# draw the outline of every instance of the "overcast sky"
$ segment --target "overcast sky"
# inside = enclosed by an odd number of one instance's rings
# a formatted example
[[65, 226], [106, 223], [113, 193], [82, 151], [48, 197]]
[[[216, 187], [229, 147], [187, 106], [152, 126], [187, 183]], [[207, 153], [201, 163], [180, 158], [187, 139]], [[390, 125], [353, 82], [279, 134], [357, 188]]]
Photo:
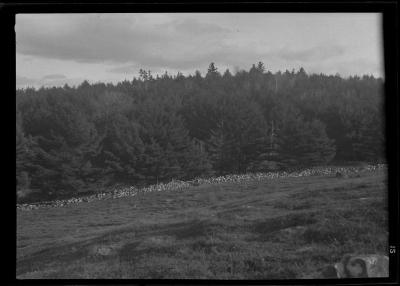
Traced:
[[303, 68], [309, 73], [339, 74], [343, 76], [370, 74], [383, 77], [383, 67], [381, 21], [381, 15], [373, 13], [171, 13], [150, 13], [146, 14], [21, 14], [16, 16], [16, 53], [17, 87], [35, 86], [76, 85], [86, 79], [90, 82], [116, 82], [137, 77], [140, 67], [155, 73], [162, 73], [166, 70], [171, 74], [175, 74], [179, 71], [185, 74], [194, 73], [197, 69], [204, 75], [210, 62], [213, 62], [222, 73], [228, 67], [233, 73], [239, 69], [249, 69], [254, 62], [263, 61], [267, 69], [273, 72]]

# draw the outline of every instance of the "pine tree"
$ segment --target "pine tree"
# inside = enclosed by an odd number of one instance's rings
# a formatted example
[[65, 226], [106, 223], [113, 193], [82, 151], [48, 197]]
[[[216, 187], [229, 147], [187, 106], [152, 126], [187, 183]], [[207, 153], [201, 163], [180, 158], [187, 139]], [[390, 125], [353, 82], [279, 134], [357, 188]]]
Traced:
[[360, 126], [352, 132], [351, 136], [352, 142], [352, 150], [353, 148], [355, 157], [359, 160], [361, 160], [375, 163], [384, 161], [385, 140], [383, 123], [382, 122], [382, 117], [378, 115], [378, 113], [371, 110], [369, 112], [365, 112], [361, 120]]
[[30, 158], [29, 154], [30, 150], [30, 144], [29, 140], [24, 135], [22, 127], [22, 121], [21, 114], [17, 112], [16, 121], [16, 172], [17, 194], [17, 199], [23, 199], [31, 193], [29, 173], [27, 171], [27, 166], [29, 163]]
[[282, 112], [282, 117], [280, 122], [279, 131], [277, 134], [278, 146], [278, 156], [281, 166], [285, 168], [292, 167], [301, 167], [328, 163], [332, 160], [335, 154], [335, 148], [333, 140], [329, 139], [326, 134], [324, 124], [318, 120], [314, 120], [310, 122], [306, 122], [298, 111], [292, 108], [290, 108]]
[[208, 70], [206, 76], [206, 78], [212, 78], [214, 79], [219, 77], [220, 75], [217, 68], [213, 62], [209, 64]]
[[226, 69], [223, 75], [223, 78], [227, 79], [231, 79], [232, 77], [232, 75], [230, 71], [228, 70], [230, 69]]
[[208, 74], [217, 73], [217, 68], [215, 66], [214, 62], [211, 62], [208, 68], [207, 74], [208, 72]]
[[212, 170], [212, 166], [207, 151], [206, 153], [205, 142], [197, 140], [192, 140], [192, 146], [188, 150], [187, 154], [186, 159], [183, 163], [183, 168], [186, 172], [185, 179], [192, 179], [198, 177], [205, 177], [209, 176], [213, 174]]
[[231, 155], [234, 150], [233, 143], [233, 139], [229, 135], [225, 129], [224, 121], [220, 121], [215, 129], [211, 130], [210, 137], [207, 142], [207, 150], [215, 172], [218, 175], [224, 174], [233, 171], [232, 166], [232, 159]]
[[[197, 173], [195, 164], [198, 164], [198, 169], [204, 169], [206, 164], [205, 159], [200, 156], [195, 156], [191, 140], [189, 134], [181, 117], [176, 111], [177, 105], [171, 100], [164, 102], [160, 102], [158, 98], [147, 102], [138, 110], [137, 119], [141, 126], [140, 133], [140, 137], [144, 145], [144, 153], [140, 160], [138, 168], [145, 178], [158, 181], [187, 178], [190, 174]], [[188, 161], [192, 162], [196, 158], [203, 163], [195, 162], [188, 164]]]
[[140, 124], [130, 121], [127, 117], [122, 114], [114, 114], [103, 119], [105, 122], [105, 130], [103, 138], [101, 140], [101, 153], [96, 158], [97, 164], [103, 168], [112, 181], [116, 182], [133, 184], [138, 180], [142, 179], [142, 175], [136, 170], [136, 165], [141, 155], [144, 151], [144, 147], [139, 135]]
[[217, 168], [219, 173], [228, 172], [241, 173], [246, 172], [251, 164], [257, 160], [262, 145], [262, 141], [264, 125], [264, 121], [263, 117], [255, 104], [251, 103], [244, 99], [240, 99], [235, 97], [231, 97], [221, 101], [220, 120], [217, 124], [217, 127], [211, 130], [209, 142], [209, 152], [211, 152], [211, 158]]
[[263, 62], [259, 61], [257, 65], [257, 69], [259, 72], [264, 73], [265, 69], [265, 66]]

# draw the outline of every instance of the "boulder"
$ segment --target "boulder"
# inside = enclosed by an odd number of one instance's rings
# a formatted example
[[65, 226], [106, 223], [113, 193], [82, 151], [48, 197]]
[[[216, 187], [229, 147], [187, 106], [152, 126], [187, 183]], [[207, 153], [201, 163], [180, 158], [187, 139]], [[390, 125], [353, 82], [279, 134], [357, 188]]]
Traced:
[[375, 254], [363, 255], [357, 255], [347, 254], [343, 256], [340, 262], [328, 266], [323, 269], [321, 273], [322, 278], [366, 278], [389, 277], [389, 258], [384, 255]]
[[344, 177], [343, 176], [343, 174], [342, 173], [338, 171], [338, 173], [337, 171], [335, 176], [338, 178]]

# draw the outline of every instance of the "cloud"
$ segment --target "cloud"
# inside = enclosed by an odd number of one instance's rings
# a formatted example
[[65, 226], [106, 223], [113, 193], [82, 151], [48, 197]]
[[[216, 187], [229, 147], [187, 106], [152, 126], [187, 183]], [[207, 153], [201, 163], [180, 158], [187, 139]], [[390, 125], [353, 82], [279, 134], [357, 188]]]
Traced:
[[232, 32], [230, 29], [221, 27], [215, 24], [207, 23], [202, 23], [195, 19], [191, 18], [185, 18], [187, 19], [179, 20], [175, 20], [170, 23], [174, 28], [177, 32], [191, 34], [189, 35], [194, 36], [205, 33], [209, 35], [212, 34], [228, 33]]
[[66, 79], [66, 76], [62, 74], [50, 74], [48, 75], [44, 75], [46, 76], [42, 77], [42, 80], [53, 80]]
[[323, 63], [325, 62], [332, 66], [332, 62], [336, 61], [345, 54], [345, 49], [340, 46], [323, 46], [319, 45], [305, 49], [297, 50], [285, 48], [274, 50], [254, 50], [250, 51], [247, 48], [240, 45], [230, 45], [223, 42], [204, 53], [199, 53], [177, 59], [161, 53], [156, 61], [144, 61], [131, 64], [120, 65], [107, 70], [108, 72], [124, 74], [129, 74], [137, 72], [141, 68], [149, 69], [156, 72], [172, 69], [182, 71], [193, 70], [206, 67], [209, 63], [214, 62], [218, 68], [220, 66], [231, 68], [239, 67], [247, 69], [251, 67], [251, 64], [262, 61], [269, 67], [278, 67], [284, 70], [298, 65], [302, 66], [313, 65], [325, 66]]
[[68, 15], [70, 18], [70, 22], [66, 22], [59, 31], [52, 29], [41, 28], [46, 21], [49, 27], [53, 24], [53, 19], [43, 18], [41, 25], [24, 21], [19, 25], [17, 24], [17, 52], [26, 55], [30, 55], [48, 58], [67, 60], [74, 60], [80, 62], [90, 62], [109, 61], [122, 62], [127, 60], [131, 60], [134, 55], [141, 56], [140, 50], [143, 46], [143, 43], [148, 43], [147, 39], [152, 38], [156, 40], [163, 40], [163, 35], [161, 34], [154, 36], [152, 31], [146, 31], [139, 29], [132, 29], [130, 25], [119, 18], [108, 21], [102, 17], [97, 17], [86, 15], [86, 17], [72, 16]]
[[[157, 58], [148, 57], [140, 60], [133, 64], [123, 65], [107, 69], [108, 72], [117, 73], [123, 73], [121, 74], [136, 72], [141, 68], [150, 69], [153, 71], [160, 70], [160, 71], [167, 70], [178, 70], [182, 71], [185, 70], [202, 68], [205, 64], [207, 67], [209, 63], [214, 62], [218, 65], [229, 65], [233, 62], [238, 62], [248, 64], [250, 63], [246, 60], [249, 56], [242, 51], [234, 50], [228, 50], [221, 47], [207, 53], [196, 54], [186, 53], [181, 56], [183, 57], [171, 57], [167, 55], [160, 54]], [[250, 57], [254, 57], [253, 53]]]
[[22, 76], [17, 75], [16, 78], [16, 83], [17, 87], [24, 86], [32, 86], [38, 81], [34, 79], [28, 77]]
[[18, 88], [33, 87], [38, 88], [43, 86], [45, 87], [62, 86], [66, 84], [70, 85], [71, 86], [78, 85], [83, 82], [86, 78], [79, 77], [69, 78], [63, 75], [57, 74], [53, 74], [55, 75], [48, 75], [41, 78], [34, 78], [23, 76], [16, 75], [16, 86], [18, 90]]
[[[233, 71], [235, 66], [241, 69], [249, 69], [254, 62], [263, 61], [268, 69], [272, 71], [290, 69], [302, 66], [308, 71], [308, 66], [316, 71], [347, 71], [368, 72], [381, 62], [381, 57], [377, 50], [377, 34], [376, 15], [361, 17], [357, 14], [313, 14], [223, 13], [137, 13], [127, 14], [18, 14], [16, 18], [17, 62], [17, 71], [20, 76], [19, 82], [35, 82], [68, 81], [72, 78], [85, 77], [92, 80], [114, 81], [125, 78], [131, 78], [141, 68], [157, 73], [167, 70], [171, 75], [179, 71], [185, 74], [192, 73], [196, 70], [206, 71], [210, 62], [214, 62], [222, 73], [226, 67]], [[361, 60], [359, 66], [348, 66], [348, 62], [357, 58]]]
[[280, 58], [286, 60], [291, 60], [307, 62], [314, 61], [318, 61], [325, 60], [340, 56], [344, 54], [345, 50], [343, 47], [335, 45], [325, 46], [321, 45], [305, 49], [300, 49], [286, 48], [279, 50], [274, 54]]
[[50, 27], [53, 23], [54, 18], [44, 18], [41, 22], [24, 19], [17, 23], [17, 52], [21, 54], [55, 59], [70, 60], [85, 63], [97, 62], [112, 63], [134, 63], [140, 66], [146, 65], [151, 66], [166, 66], [176, 68], [184, 68], [190, 65], [196, 64], [220, 46], [224, 38], [230, 31], [217, 25], [209, 23], [203, 23], [194, 19], [186, 18], [175, 19], [162, 24], [143, 24], [133, 15], [129, 17], [94, 16], [88, 15], [84, 17], [67, 15], [70, 17], [70, 22], [66, 22], [58, 29], [46, 29], [45, 21]]
[[143, 67], [138, 67], [138, 66], [134, 64], [135, 65], [126, 65], [120, 66], [113, 68], [107, 69], [108, 72], [117, 73], [125, 74], [130, 73], [134, 73], [138, 71], [138, 70]]

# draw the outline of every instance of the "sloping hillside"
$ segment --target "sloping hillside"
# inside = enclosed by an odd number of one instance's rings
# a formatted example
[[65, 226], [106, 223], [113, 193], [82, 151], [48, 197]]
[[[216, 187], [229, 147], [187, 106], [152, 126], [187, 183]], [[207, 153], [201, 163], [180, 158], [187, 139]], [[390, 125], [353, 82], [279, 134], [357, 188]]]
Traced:
[[178, 191], [139, 193], [135, 196], [70, 205], [60, 208], [40, 209], [28, 211], [17, 210], [17, 278], [172, 278], [217, 279], [261, 279], [316, 278], [320, 268], [340, 259], [344, 253], [387, 253], [387, 197], [386, 174], [384, 170], [362, 172], [353, 177], [317, 176], [293, 178], [278, 178], [269, 180], [219, 184], [205, 184]]

